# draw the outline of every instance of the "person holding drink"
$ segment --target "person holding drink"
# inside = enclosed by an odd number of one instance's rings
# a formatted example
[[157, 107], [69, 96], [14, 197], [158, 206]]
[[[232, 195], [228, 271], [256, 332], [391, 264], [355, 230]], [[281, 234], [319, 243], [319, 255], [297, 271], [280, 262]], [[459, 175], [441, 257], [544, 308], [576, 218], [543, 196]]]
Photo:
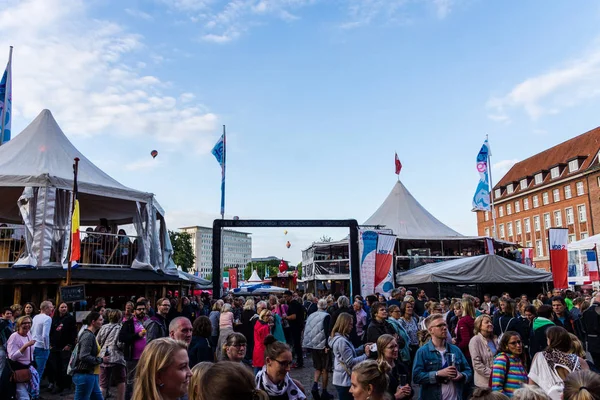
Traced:
[[407, 367], [399, 358], [399, 346], [396, 339], [392, 335], [384, 334], [379, 337], [377, 341], [378, 356], [377, 361], [378, 364], [388, 364], [385, 369], [389, 381], [386, 392], [396, 400], [403, 399], [411, 399], [413, 395], [413, 391], [409, 383], [409, 372]]
[[431, 337], [429, 341], [417, 350], [413, 366], [413, 382], [422, 386], [419, 399], [428, 400], [455, 400], [462, 399], [464, 385], [469, 383], [472, 378], [472, 370], [463, 354], [457, 346], [447, 342], [448, 327], [442, 314], [434, 314], [425, 319], [425, 325]]

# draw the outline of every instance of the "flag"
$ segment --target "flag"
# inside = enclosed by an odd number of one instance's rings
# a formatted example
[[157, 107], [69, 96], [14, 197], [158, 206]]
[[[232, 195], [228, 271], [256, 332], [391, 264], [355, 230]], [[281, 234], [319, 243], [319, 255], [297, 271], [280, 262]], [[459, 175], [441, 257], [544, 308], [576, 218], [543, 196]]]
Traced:
[[402, 167], [402, 165], [396, 152], [395, 155], [395, 174], [399, 175]]
[[72, 237], [71, 242], [71, 248], [70, 261], [73, 262], [79, 261], [80, 257], [80, 249], [81, 245], [80, 238], [80, 216], [79, 203], [77, 198], [74, 199], [75, 203], [71, 221], [71, 233]]
[[568, 229], [564, 228], [549, 228], [549, 239], [550, 261], [551, 271], [553, 276], [554, 288], [565, 289], [568, 287], [568, 281], [567, 277], [568, 273], [568, 253], [567, 249], [568, 237]]
[[589, 277], [591, 281], [599, 281], [599, 274], [597, 258], [596, 251], [594, 247], [594, 250], [592, 250], [586, 251], [587, 258], [587, 262], [589, 273]]
[[396, 240], [396, 236], [385, 234], [378, 232], [377, 245], [377, 250], [375, 258], [375, 270], [374, 287], [375, 292], [389, 295], [394, 288], [393, 269], [393, 253]]
[[225, 203], [225, 181], [226, 159], [226, 143], [225, 126], [223, 126], [223, 134], [213, 148], [211, 152], [215, 157], [219, 163], [221, 167], [222, 171], [221, 194], [221, 206], [220, 211], [222, 218], [224, 217]]
[[476, 167], [480, 176], [480, 180], [478, 185], [472, 202], [474, 210], [490, 211], [490, 194], [488, 166], [489, 160], [489, 156], [491, 155], [488, 140], [486, 139], [479, 152], [476, 159]]
[[0, 82], [0, 145], [1, 145], [7, 142], [11, 139], [11, 122], [12, 100], [12, 74], [11, 70], [12, 52], [12, 46], [10, 47], [8, 64]]

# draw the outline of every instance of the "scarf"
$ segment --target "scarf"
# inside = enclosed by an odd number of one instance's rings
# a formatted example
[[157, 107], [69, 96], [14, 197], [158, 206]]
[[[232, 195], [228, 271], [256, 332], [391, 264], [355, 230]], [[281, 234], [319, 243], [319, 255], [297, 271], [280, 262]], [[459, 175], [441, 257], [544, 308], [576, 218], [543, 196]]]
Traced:
[[556, 366], [560, 366], [568, 368], [571, 373], [582, 368], [577, 362], [578, 358], [576, 354], [570, 354], [551, 348], [544, 351], [543, 354], [550, 368], [554, 370]]
[[287, 373], [285, 378], [281, 383], [277, 384], [272, 383], [266, 372], [266, 366], [258, 372], [255, 379], [257, 388], [263, 390], [270, 396], [278, 396], [287, 395], [289, 400], [303, 400], [307, 398], [302, 391], [301, 391], [289, 375]]

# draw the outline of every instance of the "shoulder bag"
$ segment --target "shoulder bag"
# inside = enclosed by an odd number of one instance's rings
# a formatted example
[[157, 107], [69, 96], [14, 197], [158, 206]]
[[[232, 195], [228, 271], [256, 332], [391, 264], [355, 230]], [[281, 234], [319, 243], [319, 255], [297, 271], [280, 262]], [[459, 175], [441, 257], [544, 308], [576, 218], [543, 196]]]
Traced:
[[[7, 363], [11, 369], [12, 373], [11, 374], [11, 381], [15, 383], [30, 383], [32, 376], [32, 374], [28, 366], [24, 369], [12, 370], [12, 367], [10, 367], [10, 363]], [[33, 361], [33, 351], [30, 346], [27, 350], [29, 350], [30, 354], [30, 366]]]

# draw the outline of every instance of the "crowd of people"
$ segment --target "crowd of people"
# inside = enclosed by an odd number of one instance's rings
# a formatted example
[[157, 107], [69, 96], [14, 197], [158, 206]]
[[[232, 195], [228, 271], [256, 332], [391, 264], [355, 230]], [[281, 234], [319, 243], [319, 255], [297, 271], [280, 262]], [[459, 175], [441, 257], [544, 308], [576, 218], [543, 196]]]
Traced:
[[[142, 296], [118, 308], [99, 297], [81, 325], [77, 323], [67, 304], [44, 301], [37, 307], [33, 302], [4, 308], [0, 320], [0, 399], [41, 399], [46, 392], [65, 394], [74, 389], [74, 399], [160, 400], [200, 399], [255, 400], [349, 399], [372, 400], [395, 399], [451, 400], [544, 399], [600, 400], [600, 376], [595, 364], [600, 363], [600, 291], [593, 295], [557, 290], [531, 300], [525, 295], [513, 299], [508, 292], [499, 297], [484, 295], [483, 300], [466, 294], [460, 298], [444, 299], [428, 298], [424, 290], [393, 289], [390, 298], [380, 295], [347, 297], [338, 293], [321, 298], [286, 291], [282, 296], [213, 299], [207, 294], [191, 298], [164, 297], [152, 304]], [[312, 387], [305, 387], [290, 375], [291, 368], [303, 368], [306, 356], [311, 358], [314, 371]]]

